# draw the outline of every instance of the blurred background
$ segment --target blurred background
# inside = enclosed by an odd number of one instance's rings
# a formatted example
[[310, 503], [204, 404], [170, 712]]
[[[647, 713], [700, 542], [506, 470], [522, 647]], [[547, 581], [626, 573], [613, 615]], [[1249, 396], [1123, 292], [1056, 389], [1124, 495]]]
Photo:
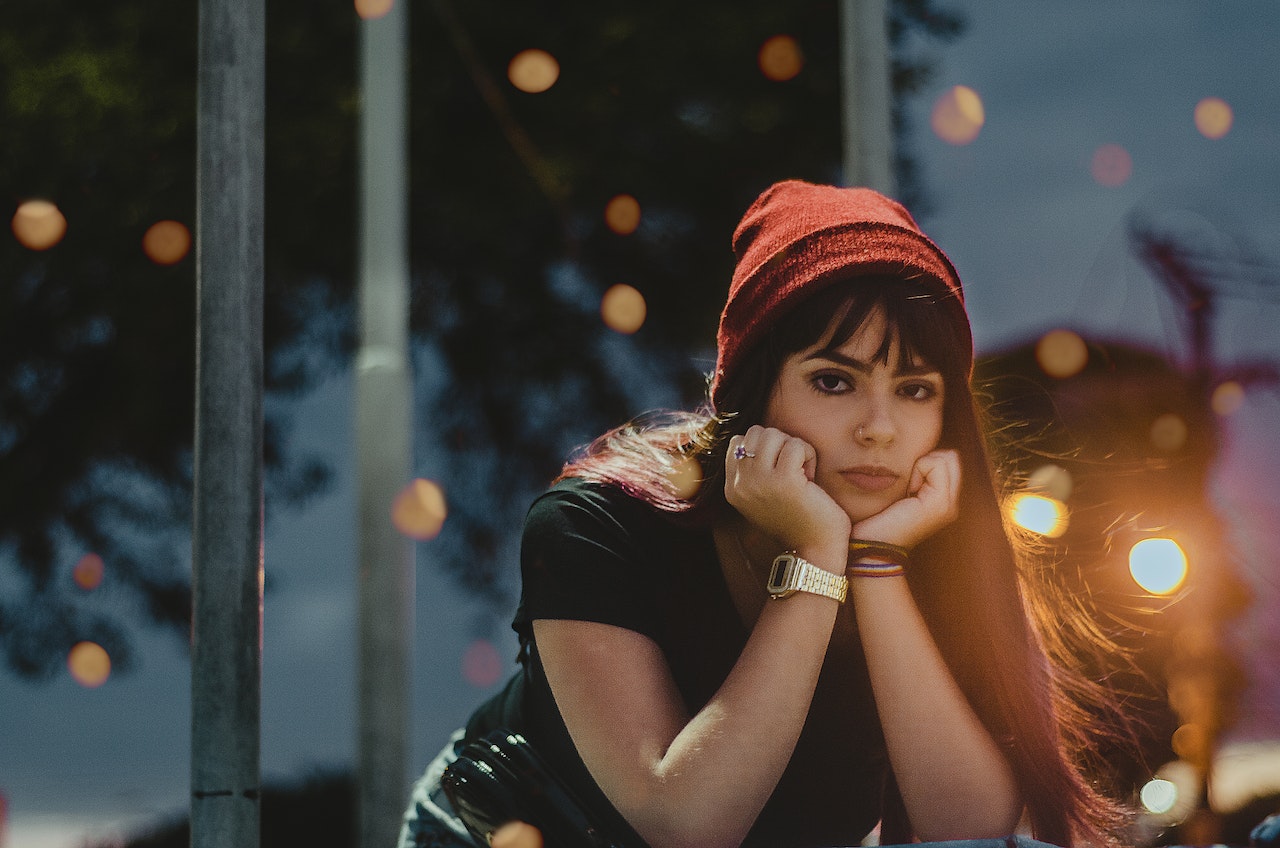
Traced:
[[[1012, 519], [1041, 546], [1065, 607], [1083, 609], [1124, 651], [1083, 659], [1127, 691], [1138, 752], [1103, 751], [1119, 789], [1149, 810], [1138, 840], [1167, 845], [1207, 833], [1236, 844], [1280, 799], [1280, 449], [1274, 445], [1280, 418], [1280, 93], [1274, 63], [1280, 8], [1265, 0], [1214, 5], [1188, 0], [1046, 4], [893, 0], [890, 9], [894, 191], [955, 263], [964, 281]], [[409, 310], [413, 457], [387, 513], [415, 546], [411, 729], [404, 786], [514, 666], [517, 545], [523, 510], [573, 447], [643, 410], [697, 405], [714, 361], [714, 329], [732, 265], [729, 234], [751, 199], [778, 178], [843, 182], [838, 2], [675, 4], [421, 0], [407, 4]], [[189, 656], [195, 296], [196, 4], [0, 0], [0, 187], [11, 225], [0, 252], [0, 846], [112, 845], [181, 826], [189, 802], [191, 679]], [[357, 521], [354, 423], [360, 90], [359, 28], [387, 8], [272, 0], [266, 19], [265, 387], [265, 600], [260, 711], [265, 820], [301, 797], [324, 800], [340, 833], [357, 751]]]

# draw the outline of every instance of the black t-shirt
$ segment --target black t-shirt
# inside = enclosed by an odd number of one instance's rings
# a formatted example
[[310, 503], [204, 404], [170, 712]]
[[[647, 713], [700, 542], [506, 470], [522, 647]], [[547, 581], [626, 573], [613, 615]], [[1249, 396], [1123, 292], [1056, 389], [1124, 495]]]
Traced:
[[[468, 724], [469, 737], [503, 725], [522, 732], [583, 799], [620, 830], [626, 824], [595, 785], [575, 749], [556, 708], [540, 662], [531, 626], [534, 619], [563, 619], [599, 622], [628, 628], [649, 637], [662, 649], [689, 713], [696, 713], [720, 687], [743, 649], [748, 635], [725, 584], [709, 529], [689, 526], [616, 488], [567, 479], [534, 501], [526, 521], [521, 554], [523, 593], [513, 624], [521, 639], [523, 669], [505, 690], [479, 709]], [[787, 769], [744, 844], [774, 847], [856, 845], [879, 819], [887, 759], [860, 646], [834, 641], [825, 661], [808, 719]]]

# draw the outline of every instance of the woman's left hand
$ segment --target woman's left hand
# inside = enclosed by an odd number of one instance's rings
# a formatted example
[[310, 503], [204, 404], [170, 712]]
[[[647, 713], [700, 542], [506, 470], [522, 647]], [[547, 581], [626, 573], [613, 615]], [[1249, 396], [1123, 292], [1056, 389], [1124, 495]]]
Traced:
[[944, 449], [933, 451], [921, 457], [914, 466], [907, 496], [889, 506], [881, 512], [857, 523], [853, 528], [854, 538], [876, 540], [910, 548], [955, 520], [958, 514], [958, 497], [961, 475], [958, 453], [954, 450]]

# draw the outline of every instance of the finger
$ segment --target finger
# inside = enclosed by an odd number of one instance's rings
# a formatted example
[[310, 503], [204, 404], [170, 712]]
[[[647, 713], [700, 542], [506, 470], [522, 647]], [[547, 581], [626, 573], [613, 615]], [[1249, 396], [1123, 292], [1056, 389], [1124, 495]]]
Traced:
[[797, 470], [804, 474], [807, 480], [812, 481], [816, 470], [816, 463], [817, 457], [815, 449], [805, 440], [795, 437], [789, 437], [784, 440], [779, 453], [778, 465], [779, 469], [788, 471]]

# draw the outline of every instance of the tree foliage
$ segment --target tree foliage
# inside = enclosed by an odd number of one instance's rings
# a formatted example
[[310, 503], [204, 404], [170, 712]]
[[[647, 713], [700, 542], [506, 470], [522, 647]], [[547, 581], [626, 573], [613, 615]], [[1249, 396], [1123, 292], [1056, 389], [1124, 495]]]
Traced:
[[[698, 403], [712, 359], [715, 321], [731, 266], [728, 234], [750, 199], [775, 178], [841, 179], [836, 0], [793, 3], [616, 4], [434, 0], [411, 7], [411, 146], [412, 326], [418, 367], [419, 471], [445, 484], [451, 516], [432, 558], [486, 598], [504, 599], [504, 572], [527, 494], [554, 473], [568, 448], [650, 405]], [[139, 249], [144, 231], [157, 220], [175, 219], [194, 229], [197, 4], [48, 0], [4, 6], [8, 25], [0, 35], [0, 180], [12, 208], [34, 196], [56, 202], [70, 224], [63, 241], [39, 253], [7, 240], [0, 252], [0, 576], [0, 642], [10, 668], [31, 678], [50, 674], [76, 640], [98, 640], [120, 668], [127, 664], [130, 622], [153, 621], [187, 635], [194, 358], [194, 261], [158, 266]], [[353, 335], [358, 20], [348, 6], [277, 0], [267, 15], [266, 386], [270, 397], [290, 397], [345, 367]], [[956, 35], [959, 20], [924, 0], [893, 3], [894, 78], [899, 105], [927, 79], [926, 46]], [[325, 464], [290, 448], [285, 405], [271, 403], [266, 446], [268, 508], [301, 503], [327, 484]], [[628, 283], [644, 293], [649, 318], [637, 334], [623, 337], [601, 325], [599, 298], [614, 283]], [[544, 94], [524, 94], [506, 82], [507, 62], [530, 46], [550, 51], [560, 62], [560, 79]], [[756, 57], [766, 38], [786, 33], [804, 51], [801, 73], [787, 81], [768, 80]], [[643, 220], [634, 234], [617, 235], [602, 220], [606, 202], [621, 192], [638, 198]], [[103, 589], [85, 594], [68, 579], [75, 561], [89, 551], [107, 562]], [[915, 199], [908, 155], [898, 156], [904, 198]]]

